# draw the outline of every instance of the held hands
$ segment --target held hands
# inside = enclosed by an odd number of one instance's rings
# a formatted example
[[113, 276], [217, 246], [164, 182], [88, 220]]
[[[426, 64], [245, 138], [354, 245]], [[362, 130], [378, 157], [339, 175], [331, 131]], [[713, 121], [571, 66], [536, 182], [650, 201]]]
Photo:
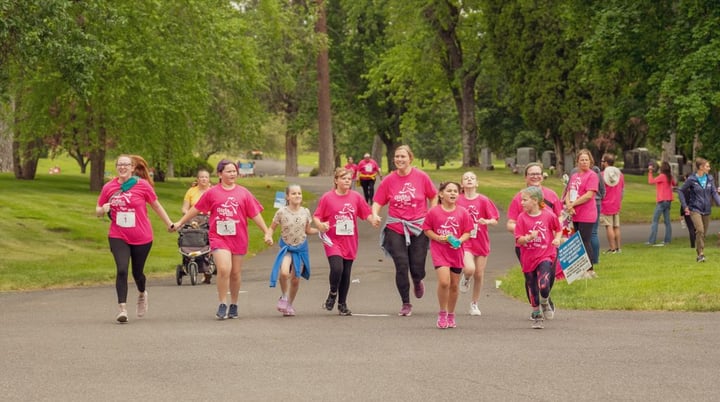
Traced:
[[330, 227], [330, 226], [329, 222], [320, 222], [320, 224], [318, 226], [318, 230], [322, 233], [329, 231]]
[[271, 246], [275, 243], [274, 242], [272, 236], [272, 232], [268, 230], [265, 234], [264, 237], [264, 241], [266, 245]]
[[382, 219], [380, 216], [373, 214], [369, 219], [369, 221], [372, 225], [374, 227], [378, 229], [382, 220]]
[[176, 232], [181, 226], [179, 220], [178, 222], [172, 223], [170, 224], [168, 228], [168, 232]]

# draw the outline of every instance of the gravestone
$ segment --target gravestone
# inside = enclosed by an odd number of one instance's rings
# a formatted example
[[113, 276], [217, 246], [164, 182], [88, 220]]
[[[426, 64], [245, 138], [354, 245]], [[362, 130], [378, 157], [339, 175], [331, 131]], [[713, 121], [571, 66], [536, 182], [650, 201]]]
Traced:
[[574, 164], [575, 162], [575, 157], [574, 153], [569, 152], [565, 152], [563, 157], [564, 165], [564, 173], [565, 173], [569, 174], [575, 166]]
[[528, 147], [520, 147], [522, 148], [517, 148], [516, 155], [517, 166], [518, 170], [523, 170], [529, 163], [537, 161], [536, 152], [534, 148]]
[[651, 161], [649, 151], [645, 148], [638, 148], [624, 152], [624, 163], [623, 174], [643, 175], [647, 174], [648, 169], [647, 168]]
[[541, 160], [544, 169], [549, 169], [553, 167], [555, 167], [556, 163], [557, 163], [554, 151], [547, 150], [542, 153]]

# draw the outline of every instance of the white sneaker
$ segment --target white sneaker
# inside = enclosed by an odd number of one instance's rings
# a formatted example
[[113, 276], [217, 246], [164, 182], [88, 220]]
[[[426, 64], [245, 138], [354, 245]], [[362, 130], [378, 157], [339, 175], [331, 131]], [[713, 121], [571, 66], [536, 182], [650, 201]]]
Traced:
[[469, 289], [470, 278], [468, 278], [463, 274], [461, 274], [461, 278], [459, 284], [459, 289], [461, 293], [466, 293]]
[[144, 292], [139, 294], [138, 298], [136, 311], [137, 317], [144, 317], [148, 309], [148, 292], [146, 291]]
[[473, 303], [470, 304], [470, 308], [469, 313], [471, 316], [480, 316], [481, 314], [481, 312], [477, 305], [478, 304], [473, 302]]

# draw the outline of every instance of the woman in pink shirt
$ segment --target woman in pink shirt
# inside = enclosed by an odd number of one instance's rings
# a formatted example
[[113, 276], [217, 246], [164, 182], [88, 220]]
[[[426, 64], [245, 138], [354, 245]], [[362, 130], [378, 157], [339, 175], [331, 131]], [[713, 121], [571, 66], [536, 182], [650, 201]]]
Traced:
[[648, 166], [648, 184], [655, 184], [656, 188], [656, 207], [653, 215], [651, 227], [651, 232], [648, 240], [648, 244], [655, 245], [660, 215], [662, 214], [665, 225], [664, 242], [658, 245], [665, 245], [670, 243], [672, 238], [672, 229], [670, 217], [670, 210], [673, 197], [673, 188], [676, 184], [671, 172], [671, 168], [668, 162], [663, 161], [660, 168], [660, 173], [657, 177], [653, 177], [654, 165]]
[[352, 315], [351, 311], [347, 306], [347, 298], [350, 285], [352, 265], [357, 255], [359, 238], [357, 227], [358, 217], [369, 220], [371, 216], [371, 209], [359, 193], [351, 190], [353, 171], [343, 168], [336, 168], [334, 176], [334, 188], [323, 195], [320, 199], [313, 217], [314, 224], [322, 234], [325, 251], [330, 266], [329, 281], [330, 288], [328, 296], [323, 306], [330, 312], [333, 308], [337, 299], [339, 315], [346, 316]]
[[143, 158], [136, 155], [120, 155], [116, 162], [117, 176], [104, 185], [96, 204], [96, 216], [101, 217], [107, 214], [111, 220], [108, 237], [110, 248], [116, 264], [116, 289], [119, 311], [116, 317], [117, 322], [125, 324], [128, 320], [126, 304], [128, 289], [128, 269], [132, 260], [132, 275], [139, 292], [136, 311], [137, 317], [144, 317], [148, 307], [148, 294], [146, 288], [146, 278], [144, 274], [144, 266], [153, 244], [153, 233], [147, 210], [147, 203], [170, 229], [172, 222], [157, 198], [147, 164]]
[[[175, 231], [203, 211], [209, 211], [209, 239], [214, 261], [217, 269], [217, 289], [219, 304], [216, 316], [219, 320], [238, 318], [238, 297], [241, 285], [242, 266], [244, 257], [247, 253], [249, 240], [247, 228], [248, 218], [254, 222], [263, 231], [263, 235], [271, 234], [265, 237], [265, 244], [273, 245], [272, 235], [265, 223], [261, 214], [263, 207], [255, 197], [245, 188], [237, 184], [238, 168], [235, 162], [224, 159], [218, 163], [216, 171], [220, 177], [220, 184], [214, 186], [203, 194], [197, 203], [177, 222], [171, 227]], [[230, 302], [229, 309], [226, 302], [229, 289], [230, 293]]]
[[[591, 261], [594, 260], [593, 256], [594, 250], [591, 244], [591, 238], [593, 226], [597, 220], [598, 215], [595, 199], [595, 193], [598, 191], [599, 181], [598, 175], [591, 169], [594, 164], [594, 160], [589, 150], [585, 149], [581, 149], [578, 153], [576, 159], [576, 164], [578, 168], [578, 172], [572, 175], [568, 183], [567, 190], [563, 199], [565, 211], [572, 216], [573, 223], [575, 230], [579, 232], [587, 254]], [[587, 272], [588, 277], [597, 277], [592, 266]]]
[[388, 205], [388, 214], [386, 225], [381, 232], [381, 246], [393, 259], [396, 271], [396, 286], [402, 301], [402, 306], [399, 315], [407, 317], [413, 313], [409, 294], [410, 284], [409, 275], [412, 281], [415, 297], [419, 299], [424, 295], [425, 264], [428, 248], [428, 239], [422, 230], [422, 225], [428, 210], [428, 204], [432, 206], [436, 205], [437, 190], [427, 174], [411, 165], [414, 157], [408, 145], [401, 145], [395, 150], [394, 157], [395, 170], [382, 181], [373, 199], [371, 223], [376, 227], [380, 226], [379, 212], [384, 205]]

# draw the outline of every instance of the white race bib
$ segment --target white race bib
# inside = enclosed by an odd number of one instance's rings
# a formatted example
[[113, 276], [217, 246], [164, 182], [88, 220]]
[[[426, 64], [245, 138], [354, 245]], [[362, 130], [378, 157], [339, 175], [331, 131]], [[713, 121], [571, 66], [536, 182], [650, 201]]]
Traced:
[[115, 221], [118, 226], [126, 228], [130, 228], [135, 227], [135, 212], [117, 212]]
[[222, 236], [232, 236], [236, 235], [236, 225], [234, 220], [226, 220], [222, 221], [218, 220], [216, 225], [217, 233]]
[[343, 236], [350, 236], [354, 235], [354, 222], [351, 220], [338, 220], [336, 223], [336, 235]]
[[369, 164], [365, 164], [367, 165], [364, 165], [364, 169], [366, 173], [372, 173], [373, 169], [373, 166]]

